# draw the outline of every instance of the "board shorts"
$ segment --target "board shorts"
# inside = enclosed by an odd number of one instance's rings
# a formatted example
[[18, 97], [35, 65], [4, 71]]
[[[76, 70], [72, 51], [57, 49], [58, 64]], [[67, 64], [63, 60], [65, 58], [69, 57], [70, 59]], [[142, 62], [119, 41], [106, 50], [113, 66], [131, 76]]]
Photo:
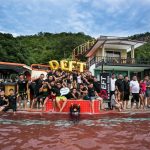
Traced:
[[123, 101], [129, 101], [129, 99], [130, 93], [124, 92]]
[[138, 104], [139, 100], [139, 93], [132, 93], [132, 97], [133, 96], [131, 100], [132, 104], [133, 103], [136, 101]]
[[43, 105], [44, 103], [44, 102], [47, 96], [40, 95], [37, 97], [37, 101], [42, 103]]
[[90, 101], [97, 100], [101, 100], [101, 97], [97, 96], [92, 96], [94, 97], [90, 97], [89, 101], [90, 99]]
[[18, 96], [21, 97], [21, 100], [27, 100], [28, 98], [28, 96], [26, 92], [19, 92]]
[[146, 97], [150, 97], [150, 87], [148, 90], [147, 88], [145, 95]]
[[68, 99], [64, 96], [57, 96], [56, 99], [56, 101], [66, 101]]
[[15, 104], [7, 106], [6, 106], [3, 111], [5, 112], [9, 110], [10, 109], [12, 109], [14, 113], [17, 109], [17, 105]]

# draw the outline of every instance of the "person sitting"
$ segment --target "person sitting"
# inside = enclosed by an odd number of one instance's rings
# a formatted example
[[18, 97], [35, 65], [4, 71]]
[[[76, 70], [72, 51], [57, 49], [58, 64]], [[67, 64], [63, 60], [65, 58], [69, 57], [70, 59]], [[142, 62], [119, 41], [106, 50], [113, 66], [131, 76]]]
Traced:
[[[54, 90], [56, 94], [56, 104], [60, 111], [61, 113], [62, 111], [66, 105], [67, 103], [67, 98], [63, 95], [61, 95], [60, 91], [62, 87], [62, 84], [59, 82], [57, 82], [56, 87]], [[63, 104], [61, 107], [60, 101], [64, 102], [63, 103]]]
[[2, 112], [8, 105], [7, 97], [5, 95], [4, 91], [2, 91], [4, 90], [0, 91], [0, 112]]
[[80, 96], [79, 93], [78, 93], [76, 88], [74, 88], [70, 91], [72, 92], [70, 92], [66, 95], [67, 99], [72, 99], [76, 100], [79, 99]]
[[94, 114], [94, 100], [99, 100], [100, 104], [100, 108], [103, 109], [103, 99], [102, 98], [98, 96], [98, 94], [94, 89], [93, 83], [90, 83], [88, 86], [88, 95], [91, 102], [91, 109]]
[[119, 92], [117, 89], [113, 92], [115, 93], [111, 96], [111, 107], [113, 108], [117, 108], [120, 112], [122, 110], [123, 106], [121, 101], [119, 101], [119, 97], [120, 99], [119, 95], [120, 97]]
[[9, 110], [10, 109], [12, 109], [15, 116], [17, 108], [17, 96], [14, 91], [15, 90], [11, 89], [9, 90], [9, 94], [7, 98], [8, 100], [8, 106], [6, 106], [4, 110], [5, 112]]

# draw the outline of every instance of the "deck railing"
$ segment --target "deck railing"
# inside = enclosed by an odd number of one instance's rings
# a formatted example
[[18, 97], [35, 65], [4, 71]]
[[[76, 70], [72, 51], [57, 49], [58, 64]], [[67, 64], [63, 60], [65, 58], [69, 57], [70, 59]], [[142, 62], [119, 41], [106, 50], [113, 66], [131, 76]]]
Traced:
[[87, 63], [89, 67], [90, 66], [94, 64], [97, 66], [95, 67], [101, 66], [103, 62], [104, 65], [108, 65], [121, 66], [150, 66], [150, 59], [136, 58], [128, 58], [112, 57], [106, 57], [99, 56], [95, 57], [92, 59]]

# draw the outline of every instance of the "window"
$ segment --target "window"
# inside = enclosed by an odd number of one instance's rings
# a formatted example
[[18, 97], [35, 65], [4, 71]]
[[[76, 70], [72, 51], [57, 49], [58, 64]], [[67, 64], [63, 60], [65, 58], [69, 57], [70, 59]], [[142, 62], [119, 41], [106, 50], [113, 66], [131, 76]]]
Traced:
[[112, 51], [106, 51], [106, 57], [120, 57], [121, 56], [120, 52]]

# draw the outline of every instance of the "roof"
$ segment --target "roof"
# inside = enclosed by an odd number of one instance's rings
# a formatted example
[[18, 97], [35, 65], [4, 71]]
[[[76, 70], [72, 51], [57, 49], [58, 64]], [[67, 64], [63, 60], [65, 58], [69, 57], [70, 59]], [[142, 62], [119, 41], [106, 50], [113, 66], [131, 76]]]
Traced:
[[90, 57], [93, 53], [95, 53], [98, 48], [104, 46], [105, 48], [112, 49], [118, 49], [122, 50], [126, 49], [128, 53], [130, 50], [131, 52], [131, 46], [134, 46], [134, 48], [137, 48], [141, 46], [145, 43], [146, 43], [146, 42], [135, 40], [128, 39], [127, 37], [122, 37], [106, 36], [100, 36], [100, 38], [98, 38], [96, 42], [86, 54], [86, 57]]
[[0, 69], [11, 69], [17, 71], [15, 72], [19, 72], [21, 70], [31, 70], [31, 67], [27, 66], [28, 65], [18, 63], [4, 62], [0, 62]]

